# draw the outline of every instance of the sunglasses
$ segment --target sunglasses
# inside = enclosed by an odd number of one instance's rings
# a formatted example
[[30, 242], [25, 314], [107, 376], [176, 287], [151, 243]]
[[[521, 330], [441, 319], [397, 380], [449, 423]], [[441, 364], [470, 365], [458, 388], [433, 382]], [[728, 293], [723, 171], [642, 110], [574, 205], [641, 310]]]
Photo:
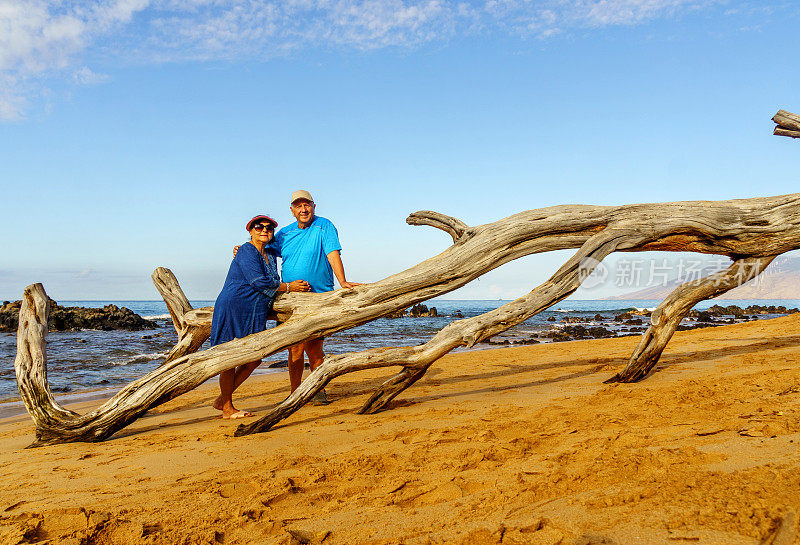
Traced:
[[258, 223], [260, 224], [255, 224], [252, 228], [258, 232], [265, 231], [263, 230], [272, 231], [274, 230], [274, 226], [270, 224], [266, 224]]

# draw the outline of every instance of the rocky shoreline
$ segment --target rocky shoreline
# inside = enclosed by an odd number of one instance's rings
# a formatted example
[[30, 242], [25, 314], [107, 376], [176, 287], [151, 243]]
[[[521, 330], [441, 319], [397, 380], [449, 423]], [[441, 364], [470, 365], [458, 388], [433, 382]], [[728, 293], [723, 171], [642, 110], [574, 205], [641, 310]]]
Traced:
[[[107, 305], [102, 308], [63, 307], [51, 298], [50, 303], [51, 307], [48, 322], [48, 331], [73, 331], [86, 329], [107, 331], [116, 330], [138, 331], [160, 327], [156, 322], [147, 320], [125, 307], [119, 307], [113, 304]], [[0, 332], [16, 332], [18, 327], [19, 313], [21, 305], [20, 301], [13, 302], [5, 301], [0, 308]]]
[[[502, 339], [485, 339], [481, 344], [501, 346], [537, 344], [543, 342], [556, 342], [638, 335], [647, 329], [651, 312], [647, 310], [631, 310], [621, 313], [596, 313], [592, 316], [582, 316], [566, 315], [559, 320], [552, 316], [547, 320], [554, 323], [550, 329], [524, 338]], [[49, 331], [101, 330], [106, 331], [116, 330], [137, 331], [160, 328], [158, 323], [143, 318], [129, 309], [111, 304], [100, 308], [64, 307], [50, 299], [51, 308], [48, 324]], [[696, 329], [753, 320], [765, 315], [777, 316], [798, 313], [800, 309], [769, 305], [751, 305], [746, 307], [714, 305], [705, 311], [692, 310], [682, 324], [678, 326], [678, 330]], [[0, 332], [17, 332], [20, 302], [5, 301], [0, 308]], [[445, 316], [438, 313], [436, 307], [429, 307], [418, 303], [409, 309], [398, 311], [384, 318], [419, 317], [432, 317]], [[447, 316], [458, 319], [464, 315], [457, 310]]]
[[[523, 345], [537, 344], [543, 342], [561, 342], [574, 340], [595, 339], [639, 335], [648, 328], [651, 311], [645, 310], [639, 311], [634, 310], [610, 316], [597, 313], [592, 317], [565, 316], [559, 321], [554, 317], [550, 317], [548, 321], [554, 322], [553, 326], [547, 331], [526, 338], [495, 340], [491, 338], [484, 340], [481, 344], [500, 346]], [[786, 315], [800, 312], [799, 308], [788, 308], [784, 306], [764, 305], [751, 305], [744, 308], [734, 305], [726, 306], [714, 305], [705, 311], [691, 310], [682, 324], [678, 326], [678, 330], [689, 330], [743, 322], [758, 319], [758, 316], [769, 315]], [[598, 325], [600, 323], [609, 325]]]

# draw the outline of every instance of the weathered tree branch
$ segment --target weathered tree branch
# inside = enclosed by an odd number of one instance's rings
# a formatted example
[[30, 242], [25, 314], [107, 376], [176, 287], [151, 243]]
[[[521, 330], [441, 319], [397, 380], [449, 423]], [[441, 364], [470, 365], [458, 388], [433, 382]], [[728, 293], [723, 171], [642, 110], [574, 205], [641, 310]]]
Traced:
[[773, 116], [772, 120], [778, 125], [786, 129], [800, 131], [800, 115], [795, 114], [781, 109]]
[[697, 303], [718, 296], [755, 278], [769, 265], [776, 256], [737, 259], [728, 269], [704, 278], [682, 284], [671, 293], [651, 314], [651, 324], [640, 340], [625, 369], [605, 382], [635, 382], [645, 377], [657, 363], [664, 349], [682, 320]]
[[410, 225], [426, 225], [438, 228], [450, 234], [454, 243], [462, 236], [468, 227], [465, 223], [455, 218], [433, 211], [420, 211], [410, 214], [406, 221]]
[[236, 435], [266, 431], [306, 403], [332, 379], [343, 374], [368, 368], [403, 365], [404, 369], [380, 388], [361, 409], [360, 413], [374, 413], [384, 406], [400, 392], [421, 377], [431, 364], [445, 354], [458, 346], [470, 347], [484, 339], [513, 327], [570, 295], [579, 287], [586, 269], [586, 263], [592, 263], [592, 268], [621, 244], [626, 244], [636, 239], [636, 234], [611, 231], [603, 231], [589, 239], [580, 250], [546, 282], [525, 296], [484, 314], [474, 317], [453, 322], [445, 327], [428, 342], [420, 346], [370, 350], [339, 356], [327, 356], [323, 363], [302, 382], [300, 387], [285, 400], [266, 415], [253, 423], [239, 426]]
[[194, 310], [188, 300], [171, 270], [163, 267], [157, 267], [152, 275], [152, 280], [165, 302], [178, 335], [178, 341], [168, 354], [164, 363], [170, 362], [187, 354], [196, 352], [210, 335], [211, 327], [211, 316], [213, 312], [213, 307]]
[[[456, 346], [470, 344], [499, 333], [568, 296], [578, 285], [584, 271], [613, 251], [689, 251], [731, 256], [737, 258], [773, 256], [800, 247], [800, 193], [778, 197], [725, 201], [704, 201], [633, 205], [614, 207], [567, 205], [523, 212], [493, 223], [467, 228], [461, 221], [425, 211], [408, 218], [411, 224], [433, 225], [449, 233], [457, 241], [444, 252], [409, 269], [372, 284], [321, 294], [297, 293], [279, 295], [273, 308], [286, 321], [276, 328], [173, 359], [122, 389], [119, 393], [88, 415], [76, 416], [45, 402], [43, 411], [29, 410], [35, 422], [38, 445], [55, 442], [103, 440], [149, 409], [191, 389], [225, 369], [262, 358], [308, 338], [321, 337], [371, 321], [386, 314], [455, 290], [486, 272], [525, 255], [561, 249], [581, 248], [550, 280], [526, 296], [483, 315], [451, 324], [421, 348], [380, 350], [328, 358], [271, 417], [280, 419], [302, 404], [331, 379], [352, 370], [399, 365], [404, 369], [363, 408], [366, 413], [377, 409], [423, 374], [425, 366]], [[36, 392], [48, 392], [46, 377], [18, 352], [18, 372], [29, 377], [19, 382], [21, 391], [28, 388], [33, 405], [39, 401]], [[46, 323], [46, 305], [38, 302], [25, 307], [26, 324]], [[185, 322], [192, 311], [177, 297]], [[275, 423], [268, 417], [256, 423], [266, 429]], [[43, 332], [37, 349], [44, 353]], [[21, 330], [21, 335], [36, 339], [31, 332]], [[175, 297], [174, 286], [163, 290]]]
[[784, 110], [779, 110], [772, 119], [777, 125], [774, 130], [773, 135], [784, 136], [794, 138], [800, 138], [800, 116]]
[[783, 129], [779, 127], [775, 127], [773, 134], [779, 136], [784, 136], [794, 138], [800, 138], [800, 131], [795, 131], [791, 130]]
[[24, 290], [19, 318], [17, 340], [17, 357], [15, 361], [15, 371], [21, 398], [35, 422], [41, 422], [45, 425], [57, 425], [64, 419], [71, 419], [80, 415], [60, 406], [53, 398], [47, 379], [47, 368], [45, 344], [47, 329], [47, 319], [50, 308], [49, 300], [40, 284], [36, 284]]

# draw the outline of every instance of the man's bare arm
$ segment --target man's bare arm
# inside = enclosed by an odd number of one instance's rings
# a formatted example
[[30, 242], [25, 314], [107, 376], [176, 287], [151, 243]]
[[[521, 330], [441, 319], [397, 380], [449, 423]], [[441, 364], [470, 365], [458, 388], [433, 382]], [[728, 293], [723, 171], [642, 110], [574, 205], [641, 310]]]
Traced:
[[335, 250], [327, 254], [327, 258], [338, 281], [342, 288], [352, 288], [359, 285], [363, 283], [349, 282], [346, 279], [344, 268], [339, 251]]

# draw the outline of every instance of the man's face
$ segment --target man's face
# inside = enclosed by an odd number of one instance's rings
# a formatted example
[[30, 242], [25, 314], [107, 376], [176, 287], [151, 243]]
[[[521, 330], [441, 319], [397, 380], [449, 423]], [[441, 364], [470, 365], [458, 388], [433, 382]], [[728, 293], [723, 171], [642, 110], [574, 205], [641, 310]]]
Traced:
[[291, 204], [290, 209], [293, 216], [297, 219], [299, 223], [305, 224], [309, 223], [313, 220], [315, 211], [315, 204], [305, 199], [298, 199]]

